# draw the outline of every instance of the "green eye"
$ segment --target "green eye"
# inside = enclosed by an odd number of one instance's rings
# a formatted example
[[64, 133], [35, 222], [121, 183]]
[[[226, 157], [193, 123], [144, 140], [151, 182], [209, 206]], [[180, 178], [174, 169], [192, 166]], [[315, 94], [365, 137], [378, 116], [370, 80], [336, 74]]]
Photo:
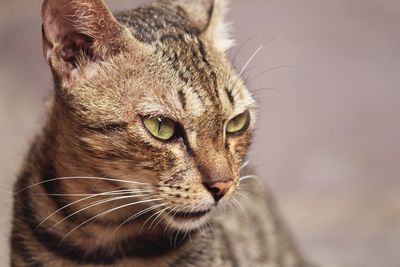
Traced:
[[162, 118], [156, 118], [144, 117], [142, 120], [147, 130], [155, 137], [162, 140], [168, 140], [172, 138], [174, 136], [176, 123], [170, 120]]
[[229, 134], [233, 134], [238, 133], [245, 130], [248, 127], [249, 123], [249, 114], [246, 110], [246, 112], [240, 114], [229, 121], [226, 128], [226, 132]]

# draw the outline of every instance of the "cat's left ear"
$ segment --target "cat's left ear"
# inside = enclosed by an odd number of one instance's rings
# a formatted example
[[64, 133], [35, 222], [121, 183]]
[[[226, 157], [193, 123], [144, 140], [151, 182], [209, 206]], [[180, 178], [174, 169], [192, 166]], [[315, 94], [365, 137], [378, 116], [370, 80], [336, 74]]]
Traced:
[[230, 37], [231, 25], [224, 20], [226, 12], [227, 12], [228, 0], [172, 0], [172, 2], [178, 4], [184, 11], [191, 22], [202, 34], [206, 36], [212, 41], [214, 46], [224, 53], [234, 45], [234, 40]]
[[44, 56], [58, 81], [62, 83], [67, 88], [76, 81], [84, 80], [86, 74], [94, 72], [93, 63], [104, 61], [128, 49], [131, 40], [131, 36], [128, 29], [119, 24], [108, 8], [103, 0], [44, 0], [42, 8], [42, 17], [43, 23], [42, 27], [43, 47]]

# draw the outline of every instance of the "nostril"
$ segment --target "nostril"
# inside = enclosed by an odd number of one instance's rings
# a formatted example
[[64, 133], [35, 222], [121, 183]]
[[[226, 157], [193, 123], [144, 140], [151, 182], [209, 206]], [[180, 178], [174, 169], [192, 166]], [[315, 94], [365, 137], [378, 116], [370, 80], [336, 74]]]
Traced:
[[206, 188], [213, 196], [215, 200], [215, 201], [219, 201], [228, 191], [232, 185], [234, 183], [231, 181], [222, 182], [218, 182], [208, 183], [205, 182], [203, 183]]
[[209, 192], [213, 195], [217, 195], [220, 194], [220, 189], [216, 187], [211, 187], [207, 188]]

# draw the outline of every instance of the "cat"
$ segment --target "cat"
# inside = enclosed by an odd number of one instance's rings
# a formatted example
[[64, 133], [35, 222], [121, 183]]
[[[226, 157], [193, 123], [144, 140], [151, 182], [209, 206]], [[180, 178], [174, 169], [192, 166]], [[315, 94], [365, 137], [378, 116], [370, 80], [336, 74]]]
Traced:
[[272, 197], [246, 164], [246, 156], [253, 134], [256, 117], [255, 103], [250, 92], [228, 61], [227, 54], [233, 43], [229, 36], [227, 25], [223, 19], [227, 4], [222, 0], [165, 0], [153, 2], [133, 10], [112, 14], [103, 0], [45, 0], [42, 9], [43, 55], [52, 72], [54, 87], [48, 114], [41, 133], [33, 141], [15, 186], [13, 225], [11, 236], [11, 267], [115, 266], [207, 266], [266, 266], [291, 267], [312, 266], [298, 250], [276, 209]]

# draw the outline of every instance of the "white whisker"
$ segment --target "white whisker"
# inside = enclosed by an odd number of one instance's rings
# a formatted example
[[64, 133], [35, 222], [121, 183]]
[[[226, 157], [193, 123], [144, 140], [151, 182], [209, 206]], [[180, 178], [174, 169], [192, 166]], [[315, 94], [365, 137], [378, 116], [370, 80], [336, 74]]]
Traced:
[[[93, 197], [101, 195], [101, 196], [120, 195], [131, 193], [139, 192], [143, 192], [143, 190], [138, 189], [138, 191], [136, 191], [129, 189], [121, 189], [123, 190], [118, 190], [102, 193], [91, 193], [93, 194], [85, 193], [61, 193], [39, 194], [31, 194], [34, 196], [53, 196], [76, 197], [80, 197], [93, 196]], [[146, 191], [150, 192], [150, 190], [146, 189]]]
[[153, 206], [149, 207], [141, 211], [136, 213], [128, 218], [120, 224], [119, 224], [117, 228], [113, 231], [112, 236], [125, 224], [146, 213], [163, 206], [168, 205], [165, 203], [161, 204], [160, 204]]
[[246, 175], [241, 177], [240, 176], [238, 183], [238, 187], [240, 187], [244, 181], [253, 179], [254, 180], [262, 187], [264, 188], [265, 184], [263, 182], [260, 178], [259, 176], [255, 175]]
[[[265, 195], [262, 195], [252, 190], [241, 187], [240, 187], [236, 190], [240, 191], [244, 191], [252, 194], [253, 195], [258, 197], [265, 201], [269, 201], [268, 200]], [[242, 195], [244, 195], [243, 193]]]
[[211, 230], [212, 234], [214, 234], [214, 232], [215, 232], [213, 227], [211, 223], [207, 221], [208, 222], [206, 222], [209, 227]]
[[241, 181], [249, 179], [259, 179], [259, 177], [255, 175], [246, 175], [241, 177], [240, 176], [239, 181]]
[[235, 211], [235, 207], [233, 206], [232, 202], [228, 201], [230, 202], [227, 202], [229, 207], [233, 213]]
[[142, 226], [141, 231], [140, 229], [140, 233], [144, 228], [146, 224], [149, 220], [155, 216], [156, 216], [155, 219], [154, 218], [151, 224], [150, 223], [149, 229], [151, 229], [152, 224], [153, 224], [162, 213], [162, 212], [166, 211], [169, 207], [167, 207], [157, 212], [152, 215], [146, 220]]
[[244, 198], [247, 200], [250, 200], [249, 197], [242, 193], [238, 191], [235, 192], [235, 193]]
[[130, 203], [116, 207], [101, 213], [86, 220], [74, 228], [64, 236], [65, 237], [61, 240], [59, 245], [73, 232], [85, 224], [95, 219], [97, 219], [107, 214], [116, 210], [124, 208], [130, 206], [138, 204], [148, 203], [149, 202], [161, 200], [160, 198], [156, 198], [156, 199], [143, 200], [131, 203]]
[[268, 44], [273, 41], [282, 37], [283, 36], [277, 36], [268, 40], [258, 47], [254, 53], [252, 54], [243, 67], [239, 73], [239, 76], [241, 76], [247, 67], [262, 49]]
[[300, 67], [292, 65], [281, 65], [273, 67], [272, 67], [265, 70], [260, 73], [259, 73], [253, 77], [249, 78], [248, 81], [253, 81], [259, 77], [260, 76], [271, 71], [285, 68], [291, 68], [299, 70], [301, 69]]
[[243, 212], [243, 216], [244, 214], [246, 218], [247, 216], [247, 212], [246, 214], [245, 210], [242, 205], [237, 199], [233, 198], [232, 197], [232, 202], [233, 200], [235, 204], [236, 203], [239, 207], [239, 209]]
[[[88, 196], [84, 198], [74, 201], [58, 209], [49, 215], [44, 219], [40, 222], [36, 228], [36, 229], [40, 227], [43, 223], [58, 212], [67, 208], [82, 201], [84, 201], [97, 196], [106, 196], [110, 193], [120, 192], [118, 191], [120, 190], [113, 190], [115, 191], [110, 191], [97, 194], [94, 194], [90, 196]], [[140, 193], [142, 193], [141, 191]], [[125, 192], [124, 194], [126, 194]]]
[[[176, 209], [180, 208], [178, 207], [180, 206], [177, 206], [175, 207], [166, 213], [163, 218], [160, 219], [158, 223], [153, 227], [156, 228], [161, 222], [162, 221]], [[164, 230], [164, 234], [171, 226], [167, 224], [166, 224], [166, 226]]]
[[36, 186], [47, 183], [55, 181], [73, 179], [79, 179], [98, 180], [110, 181], [119, 182], [132, 184], [139, 185], [137, 184], [144, 185], [148, 185], [146, 186], [150, 185], [145, 183], [140, 182], [124, 180], [120, 179], [109, 178], [99, 177], [58, 177], [60, 178], [55, 178], [42, 181], [28, 186], [16, 192], [16, 194]]
[[246, 167], [249, 163], [249, 160], [247, 160], [243, 162], [239, 168], [239, 170], [241, 170]]
[[143, 196], [147, 196], [145, 195], [130, 195], [132, 196], [127, 196], [115, 197], [110, 199], [102, 200], [97, 201], [91, 204], [90, 205], [78, 210], [67, 216], [62, 219], [49, 228], [49, 230], [51, 230], [61, 223], [68, 219], [69, 218], [83, 211], [99, 205], [110, 202], [123, 199], [134, 198]]
[[251, 56], [245, 64], [241, 70], [238, 75], [241, 76], [247, 67], [258, 53], [263, 49], [264, 45], [260, 45], [262, 46], [259, 46], [256, 50]]

